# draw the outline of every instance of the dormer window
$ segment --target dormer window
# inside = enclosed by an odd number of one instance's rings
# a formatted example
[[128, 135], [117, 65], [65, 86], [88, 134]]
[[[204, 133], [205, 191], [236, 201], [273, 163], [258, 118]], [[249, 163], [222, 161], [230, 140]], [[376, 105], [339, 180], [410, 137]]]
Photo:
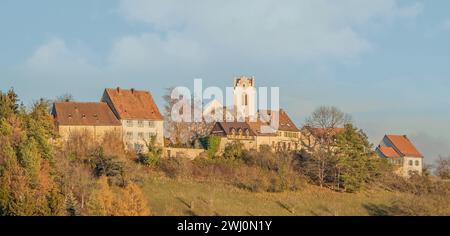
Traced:
[[85, 114], [82, 114], [82, 117], [83, 119], [87, 117], [86, 116]]
[[233, 128], [231, 128], [231, 133], [233, 136], [236, 135], [236, 130]]

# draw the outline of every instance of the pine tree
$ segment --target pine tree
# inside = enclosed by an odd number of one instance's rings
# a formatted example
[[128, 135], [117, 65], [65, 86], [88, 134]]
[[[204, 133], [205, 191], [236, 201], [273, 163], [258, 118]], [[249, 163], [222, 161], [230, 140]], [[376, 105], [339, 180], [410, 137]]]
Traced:
[[7, 143], [1, 143], [0, 155], [4, 161], [0, 179], [0, 215], [8, 215], [13, 216], [30, 215], [34, 215], [34, 208], [32, 192], [28, 184], [28, 179], [25, 172], [18, 163], [13, 148]]
[[350, 124], [345, 126], [345, 131], [337, 134], [336, 139], [336, 144], [337, 148], [336, 153], [336, 166], [337, 184], [338, 188], [344, 188], [345, 191], [352, 192], [358, 191], [363, 188], [365, 183], [371, 180], [373, 169], [377, 169], [377, 159], [372, 149], [372, 146], [367, 137], [361, 130], [356, 129], [353, 125]]
[[72, 192], [71, 191], [66, 195], [65, 204], [65, 208], [68, 216], [77, 216], [78, 214], [78, 203]]

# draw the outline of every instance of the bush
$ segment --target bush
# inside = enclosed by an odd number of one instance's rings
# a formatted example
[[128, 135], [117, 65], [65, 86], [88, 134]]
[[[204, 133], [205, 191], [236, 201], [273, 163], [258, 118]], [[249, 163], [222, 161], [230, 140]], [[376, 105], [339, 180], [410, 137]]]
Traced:
[[408, 179], [406, 179], [393, 173], [390, 173], [383, 176], [378, 183], [381, 187], [386, 189], [390, 191], [396, 191], [400, 192], [409, 193], [420, 196], [429, 195], [438, 195], [445, 196], [450, 194], [450, 183], [441, 181], [437, 181], [433, 180], [429, 177], [425, 176], [414, 175]]
[[220, 143], [221, 139], [220, 137], [216, 136], [209, 136], [207, 139], [207, 153], [209, 158], [213, 158], [216, 154], [219, 148]]
[[161, 159], [161, 160], [158, 164], [158, 168], [164, 172], [167, 176], [171, 178], [186, 177], [190, 177], [192, 172], [192, 163], [189, 159], [182, 158], [171, 157], [166, 159]]
[[148, 152], [146, 153], [139, 153], [138, 156], [138, 162], [147, 166], [155, 166], [159, 161], [162, 155], [162, 148], [156, 145], [156, 136], [152, 136], [150, 141], [146, 144]]
[[222, 157], [228, 160], [233, 161], [245, 159], [245, 157], [247, 154], [248, 153], [243, 144], [239, 142], [234, 142], [230, 144], [229, 144], [226, 146]]
[[160, 157], [158, 155], [154, 155], [151, 153], [147, 153], [143, 154], [142, 153], [138, 154], [138, 162], [146, 166], [156, 166], [160, 160]]
[[110, 177], [111, 180], [117, 182], [120, 187], [126, 185], [125, 180], [124, 162], [118, 161], [116, 157], [112, 156], [106, 156], [103, 151], [103, 148], [99, 147], [101, 148], [96, 149], [92, 155], [93, 159], [94, 171], [95, 176], [98, 177], [105, 176]]

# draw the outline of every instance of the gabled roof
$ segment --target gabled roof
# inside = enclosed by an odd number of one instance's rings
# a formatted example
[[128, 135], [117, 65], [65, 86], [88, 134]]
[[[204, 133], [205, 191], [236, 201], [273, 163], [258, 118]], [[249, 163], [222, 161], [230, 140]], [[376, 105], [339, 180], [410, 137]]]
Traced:
[[[290, 118], [286, 112], [282, 109], [280, 109], [278, 113], [279, 125], [278, 130], [281, 131], [300, 132], [300, 131]], [[277, 111], [265, 110], [259, 110], [258, 113], [259, 116], [266, 115], [271, 116]]]
[[213, 129], [213, 135], [217, 130], [214, 128], [218, 127], [223, 131], [225, 135], [231, 135], [232, 133], [233, 128], [236, 132], [237, 133], [240, 128], [244, 133], [245, 135], [246, 130], [248, 130], [250, 136], [255, 136], [255, 134], [254, 132], [248, 124], [247, 122], [216, 122], [215, 126]]
[[386, 135], [386, 137], [392, 144], [394, 149], [395, 148], [402, 156], [419, 157], [423, 157], [423, 156], [417, 149], [414, 145], [408, 138], [406, 135]]
[[58, 125], [79, 126], [84, 126], [82, 125], [91, 126], [93, 125], [98, 126], [119, 126], [122, 124], [120, 122], [113, 113], [107, 104], [103, 102], [88, 102], [84, 103], [76, 102], [57, 102], [53, 104], [53, 109], [52, 113], [56, 122]]
[[390, 147], [389, 147], [380, 146], [377, 148], [382, 155], [387, 158], [396, 158], [400, 157], [399, 153], [397, 151], [396, 152], [394, 148]]
[[118, 88], [114, 89], [110, 88], [105, 89], [105, 93], [109, 98], [115, 111], [120, 119], [134, 119], [163, 120], [163, 117], [159, 111], [157, 106], [150, 92], [146, 91], [142, 91], [131, 89], [130, 90]]

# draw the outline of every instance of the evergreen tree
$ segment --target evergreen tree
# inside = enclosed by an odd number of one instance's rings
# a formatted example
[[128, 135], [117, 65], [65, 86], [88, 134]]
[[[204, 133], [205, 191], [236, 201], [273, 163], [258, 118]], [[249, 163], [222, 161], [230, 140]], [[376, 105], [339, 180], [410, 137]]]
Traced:
[[78, 214], [78, 202], [71, 191], [70, 190], [66, 196], [65, 201], [65, 208], [68, 216], [77, 216]]
[[368, 182], [374, 178], [376, 173], [379, 173], [381, 166], [380, 164], [381, 160], [377, 157], [373, 150], [372, 144], [368, 140], [366, 134], [361, 130], [356, 129], [353, 125], [350, 124], [345, 126], [345, 131], [341, 132], [336, 135], [336, 169], [335, 171], [337, 178], [336, 184], [338, 189], [343, 188], [345, 191], [352, 192], [358, 191], [363, 188], [365, 183]]
[[38, 184], [41, 165], [41, 159], [36, 141], [32, 138], [28, 138], [30, 139], [27, 139], [20, 145], [19, 150], [19, 162], [24, 169], [32, 185], [36, 186]]

